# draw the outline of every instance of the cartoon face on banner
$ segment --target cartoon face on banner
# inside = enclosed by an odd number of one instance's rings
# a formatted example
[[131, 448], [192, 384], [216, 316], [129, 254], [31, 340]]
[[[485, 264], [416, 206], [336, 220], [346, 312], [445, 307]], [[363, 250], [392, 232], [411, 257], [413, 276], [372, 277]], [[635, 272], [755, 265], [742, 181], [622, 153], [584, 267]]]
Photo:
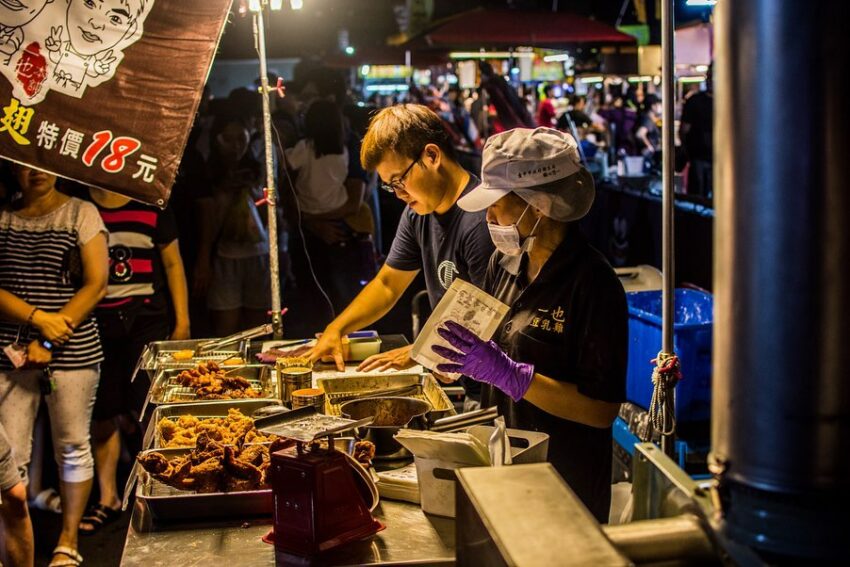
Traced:
[[0, 0], [0, 70], [13, 86], [13, 94], [24, 106], [31, 106], [41, 102], [49, 91], [53, 90], [81, 99], [87, 88], [96, 86], [111, 79], [124, 56], [124, 50], [143, 36], [143, 24], [155, 0]]

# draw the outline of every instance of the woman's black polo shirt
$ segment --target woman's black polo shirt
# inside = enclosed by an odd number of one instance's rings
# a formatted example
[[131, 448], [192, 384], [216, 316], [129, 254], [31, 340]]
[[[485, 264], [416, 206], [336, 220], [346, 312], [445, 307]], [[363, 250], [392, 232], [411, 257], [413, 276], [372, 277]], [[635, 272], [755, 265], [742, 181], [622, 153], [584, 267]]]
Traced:
[[[577, 226], [571, 226], [562, 242], [544, 265], [535, 280], [529, 286], [525, 273], [526, 257], [517, 277], [511, 275], [499, 265], [503, 255], [497, 252], [492, 256], [485, 283], [486, 289], [512, 307], [494, 338], [513, 360], [534, 364], [536, 372], [557, 380], [575, 383], [582, 394], [595, 399], [613, 402], [624, 402], [628, 339], [628, 319], [625, 293], [614, 271], [600, 252], [590, 246]], [[482, 399], [484, 408], [496, 404], [510, 427], [544, 432], [550, 435], [549, 460], [600, 522], [608, 522], [612, 458], [611, 428], [599, 429], [556, 417], [523, 400], [517, 403], [497, 389], [486, 387]]]

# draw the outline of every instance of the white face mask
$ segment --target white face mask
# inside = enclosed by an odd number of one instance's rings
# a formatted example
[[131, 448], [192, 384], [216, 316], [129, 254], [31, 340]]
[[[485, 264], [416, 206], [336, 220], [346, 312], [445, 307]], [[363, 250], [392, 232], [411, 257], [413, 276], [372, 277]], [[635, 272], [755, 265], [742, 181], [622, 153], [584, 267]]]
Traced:
[[539, 223], [539, 219], [524, 243], [521, 239], [518, 228], [519, 223], [530, 206], [528, 205], [516, 222], [510, 225], [503, 226], [493, 223], [488, 223], [488, 229], [492, 240], [497, 250], [508, 256], [519, 256], [525, 251], [527, 252], [533, 239], [534, 233]]

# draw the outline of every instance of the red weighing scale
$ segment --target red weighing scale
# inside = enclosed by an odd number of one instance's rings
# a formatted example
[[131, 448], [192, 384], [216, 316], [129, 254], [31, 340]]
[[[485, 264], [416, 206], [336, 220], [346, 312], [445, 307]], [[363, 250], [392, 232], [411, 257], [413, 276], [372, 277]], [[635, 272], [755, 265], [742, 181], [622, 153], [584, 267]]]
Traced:
[[[302, 557], [309, 557], [344, 544], [366, 538], [386, 527], [372, 516], [366, 501], [375, 498], [357, 468], [359, 466], [353, 458], [335, 448], [334, 436], [372, 422], [371, 417], [358, 421], [319, 414], [314, 407], [306, 407], [257, 420], [256, 426], [259, 431], [295, 441], [295, 446], [271, 454], [271, 482], [273, 495], [274, 529], [263, 538], [268, 543], [273, 543], [277, 552]], [[327, 439], [327, 447], [321, 447], [314, 443], [321, 439]]]

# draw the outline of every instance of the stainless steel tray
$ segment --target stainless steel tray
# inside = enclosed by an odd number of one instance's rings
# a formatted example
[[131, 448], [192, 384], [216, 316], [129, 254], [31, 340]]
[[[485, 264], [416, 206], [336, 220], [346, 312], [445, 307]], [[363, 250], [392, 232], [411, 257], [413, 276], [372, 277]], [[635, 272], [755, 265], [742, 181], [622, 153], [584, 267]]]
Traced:
[[140, 371], [145, 371], [152, 380], [161, 368], [178, 368], [195, 367], [199, 362], [214, 361], [218, 362], [235, 357], [240, 357], [247, 361], [247, 354], [250, 340], [241, 340], [231, 345], [227, 348], [201, 354], [196, 354], [193, 358], [185, 360], [174, 360], [170, 357], [178, 351], [187, 350], [197, 351], [198, 346], [215, 339], [195, 339], [191, 340], [167, 341], [158, 341], [149, 343], [142, 352], [134, 372], [133, 377]]
[[336, 416], [340, 415], [340, 405], [346, 401], [371, 394], [376, 391], [387, 390], [409, 386], [419, 386], [409, 394], [403, 395], [424, 400], [430, 403], [432, 408], [429, 417], [431, 421], [457, 413], [448, 397], [432, 374], [428, 373], [421, 374], [401, 374], [397, 375], [385, 374], [366, 376], [324, 378], [319, 374], [317, 378], [317, 386], [325, 391], [326, 397], [325, 414]]
[[[187, 368], [162, 368], [156, 373], [149, 392], [149, 403], [157, 405], [166, 404], [205, 403], [232, 403], [235, 399], [196, 399], [194, 389], [182, 386], [176, 382], [176, 377]], [[252, 387], [260, 391], [260, 397], [248, 399], [279, 401], [276, 381], [274, 377], [274, 369], [269, 365], [251, 365], [226, 367], [226, 371], [231, 374], [243, 377], [250, 382]]]
[[[136, 462], [135, 466], [138, 476], [136, 487], [136, 498], [145, 504], [153, 517], [157, 520], [180, 520], [220, 518], [232, 520], [236, 518], [262, 515], [267, 516], [272, 514], [272, 490], [268, 489], [252, 491], [197, 493], [179, 490], [155, 480]], [[161, 449], [157, 451], [168, 459], [185, 454], [192, 449], [187, 448], [179, 449]]]
[[157, 425], [163, 418], [176, 419], [185, 415], [192, 415], [200, 419], [226, 417], [230, 409], [237, 409], [246, 416], [251, 417], [253, 413], [261, 408], [281, 404], [276, 400], [249, 399], [229, 400], [228, 405], [214, 401], [157, 406], [154, 410], [143, 439], [143, 449], [161, 449], [161, 437], [157, 431]]

